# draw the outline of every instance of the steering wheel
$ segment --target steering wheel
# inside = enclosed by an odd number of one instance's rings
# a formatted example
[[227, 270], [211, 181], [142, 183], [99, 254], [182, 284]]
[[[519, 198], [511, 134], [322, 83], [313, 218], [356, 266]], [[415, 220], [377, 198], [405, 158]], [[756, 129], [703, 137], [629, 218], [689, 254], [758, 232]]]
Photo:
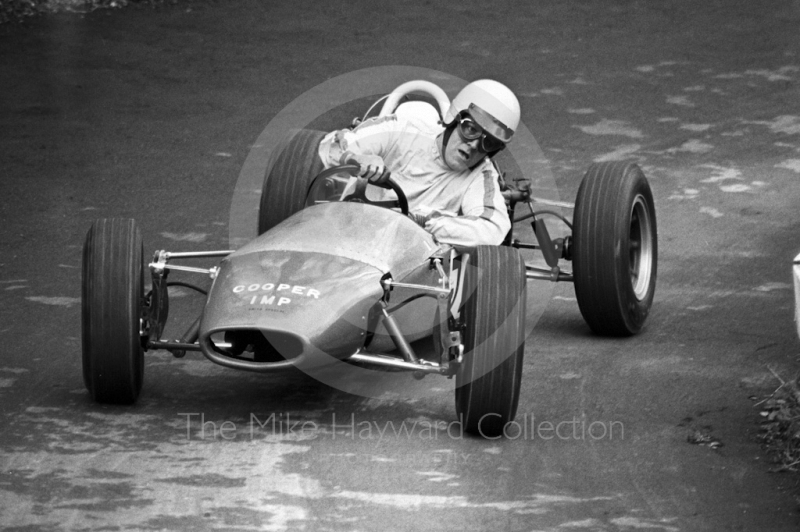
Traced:
[[[336, 174], [346, 173], [358, 178], [355, 188], [350, 194], [340, 199], [343, 201], [356, 202], [374, 205], [387, 208], [399, 208], [402, 214], [407, 216], [409, 213], [408, 202], [404, 193], [397, 183], [390, 177], [387, 179], [385, 184], [378, 184], [369, 182], [366, 178], [358, 177], [360, 166], [356, 164], [345, 164], [331, 167], [320, 172], [313, 180], [309, 192], [316, 182], [323, 181], [329, 177]], [[397, 195], [398, 200], [378, 201], [369, 199], [366, 195], [367, 185], [371, 185], [391, 190]]]

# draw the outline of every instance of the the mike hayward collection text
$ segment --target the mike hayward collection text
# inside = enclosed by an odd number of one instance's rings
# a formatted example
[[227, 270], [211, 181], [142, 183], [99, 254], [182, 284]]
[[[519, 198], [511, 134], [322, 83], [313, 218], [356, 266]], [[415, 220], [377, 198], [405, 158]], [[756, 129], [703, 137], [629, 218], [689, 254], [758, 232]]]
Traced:
[[[447, 421], [424, 418], [393, 420], [360, 418], [354, 413], [344, 415], [331, 413], [327, 422], [294, 415], [288, 412], [263, 414], [249, 413], [249, 419], [228, 420], [206, 419], [204, 412], [177, 413], [183, 420], [183, 432], [188, 440], [210, 440], [229, 441], [247, 439], [256, 440], [260, 438], [277, 436], [291, 439], [296, 438], [305, 440], [323, 436], [333, 439], [374, 440], [413, 438], [422, 440], [461, 439], [465, 436], [460, 420]], [[624, 424], [620, 421], [589, 421], [582, 416], [558, 421], [538, 419], [532, 412], [516, 416], [516, 420], [507, 424], [502, 435], [494, 436], [483, 435], [488, 439], [530, 440], [549, 441], [576, 441], [625, 440]], [[492, 414], [485, 414], [481, 421], [489, 424], [492, 419]]]

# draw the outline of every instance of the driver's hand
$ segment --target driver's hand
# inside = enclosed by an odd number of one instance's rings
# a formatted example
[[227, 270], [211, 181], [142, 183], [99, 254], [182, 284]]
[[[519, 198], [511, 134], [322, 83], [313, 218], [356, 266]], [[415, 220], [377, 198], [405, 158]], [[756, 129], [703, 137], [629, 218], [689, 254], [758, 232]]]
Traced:
[[367, 178], [369, 182], [378, 185], [383, 185], [388, 181], [390, 174], [382, 158], [378, 155], [364, 154], [358, 154], [348, 153], [347, 160], [348, 163], [357, 163], [360, 167], [359, 176]]
[[387, 184], [391, 174], [388, 170], [384, 167], [380, 173], [376, 173], [373, 177], [368, 177], [368, 181], [373, 184], [377, 185], [382, 186]]
[[424, 215], [420, 213], [414, 212], [410, 212], [408, 215], [409, 218], [420, 226], [420, 227], [425, 228], [426, 223], [428, 222], [430, 218], [429, 215]]

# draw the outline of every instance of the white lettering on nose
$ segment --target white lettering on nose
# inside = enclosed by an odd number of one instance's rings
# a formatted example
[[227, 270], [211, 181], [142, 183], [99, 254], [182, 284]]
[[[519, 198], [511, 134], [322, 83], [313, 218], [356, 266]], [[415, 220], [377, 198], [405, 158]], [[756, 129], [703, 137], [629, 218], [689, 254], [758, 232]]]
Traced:
[[284, 304], [287, 304], [291, 302], [291, 299], [289, 298], [281, 297], [278, 302], [278, 306], [280, 306]]
[[[251, 292], [262, 291], [260, 292], [281, 291], [288, 291], [292, 294], [319, 299], [321, 292], [315, 289], [300, 285], [292, 285], [284, 283], [277, 284], [273, 283], [268, 283], [258, 284], [255, 283], [247, 285], [243, 284], [234, 286], [232, 292], [238, 294], [246, 291]], [[279, 304], [288, 304], [291, 300], [287, 298], [279, 298]], [[252, 298], [254, 303], [259, 296], [256, 295]]]
[[275, 298], [274, 294], [270, 296], [262, 296], [262, 298], [260, 302], [260, 304], [265, 305], [269, 305], [273, 304]]

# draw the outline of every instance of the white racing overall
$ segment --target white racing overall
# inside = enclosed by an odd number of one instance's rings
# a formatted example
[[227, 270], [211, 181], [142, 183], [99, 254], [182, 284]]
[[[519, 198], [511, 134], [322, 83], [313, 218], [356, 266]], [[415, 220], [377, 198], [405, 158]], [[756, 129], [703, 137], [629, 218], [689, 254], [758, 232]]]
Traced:
[[333, 131], [321, 141], [319, 155], [326, 168], [341, 164], [340, 158], [347, 151], [359, 154], [377, 155], [382, 158], [393, 179], [407, 196], [410, 212], [426, 219], [423, 226], [440, 242], [458, 247], [500, 244], [511, 227], [498, 182], [498, 174], [489, 159], [485, 158], [470, 170], [454, 171], [444, 162], [435, 138], [445, 130], [439, 125], [432, 127], [390, 115], [384, 117], [368, 119], [352, 130], [348, 129]]

